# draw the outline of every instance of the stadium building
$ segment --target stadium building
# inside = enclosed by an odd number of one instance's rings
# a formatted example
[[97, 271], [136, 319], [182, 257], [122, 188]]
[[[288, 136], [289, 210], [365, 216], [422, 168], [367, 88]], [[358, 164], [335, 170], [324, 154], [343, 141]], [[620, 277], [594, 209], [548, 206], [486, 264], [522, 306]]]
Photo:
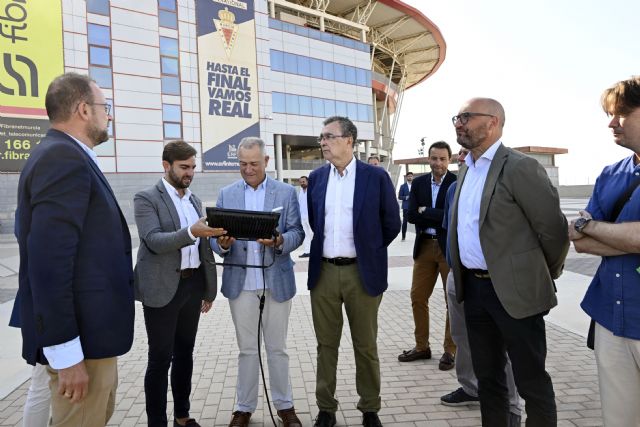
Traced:
[[398, 0], [50, 0], [7, 0], [1, 13], [0, 42], [3, 59], [0, 64], [0, 233], [12, 233], [18, 175], [29, 154], [49, 127], [43, 103], [47, 86], [54, 77], [68, 70], [90, 75], [104, 89], [114, 120], [110, 129], [111, 139], [96, 148], [99, 164], [115, 191], [130, 221], [133, 194], [158, 180], [162, 172], [161, 155], [165, 142], [182, 138], [198, 150], [198, 173], [192, 186], [208, 205], [214, 203], [219, 187], [239, 178], [236, 146], [242, 137], [259, 135], [268, 144], [269, 170], [278, 179], [291, 182], [324, 163], [316, 140], [324, 118], [334, 115], [350, 116], [359, 129], [357, 153], [362, 159], [376, 153], [395, 179], [401, 168], [392, 162], [395, 131], [405, 91], [434, 74], [445, 58], [445, 43], [439, 30], [424, 14]]

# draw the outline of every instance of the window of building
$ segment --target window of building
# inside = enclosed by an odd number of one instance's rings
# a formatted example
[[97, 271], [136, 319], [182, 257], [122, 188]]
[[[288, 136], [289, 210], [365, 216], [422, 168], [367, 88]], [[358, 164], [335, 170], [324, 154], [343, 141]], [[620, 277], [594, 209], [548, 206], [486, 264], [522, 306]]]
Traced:
[[324, 61], [322, 67], [322, 78], [328, 80], [334, 80], [334, 70], [333, 63]]
[[345, 66], [345, 77], [346, 83], [350, 84], [355, 85], [357, 84], [356, 73], [356, 68], [354, 67], [349, 66]]
[[158, 12], [159, 26], [174, 29], [178, 28], [177, 20], [176, 1], [174, 0], [158, 0], [158, 4], [159, 10]]
[[337, 101], [336, 99], [335, 103], [336, 107], [336, 115], [346, 117], [348, 116], [347, 103], [343, 101]]
[[353, 118], [351, 119], [353, 120], [359, 120], [358, 117], [358, 104], [349, 102], [348, 104], [347, 102], [347, 117]]
[[322, 78], [323, 76], [323, 64], [322, 60], [314, 58], [310, 58], [310, 76], [316, 78]]
[[297, 74], [297, 55], [285, 52], [284, 55], [284, 68], [285, 72]]
[[345, 66], [342, 64], [336, 64], [338, 63], [334, 64], [334, 75], [335, 81], [343, 83], [347, 82], [346, 81], [346, 73]]
[[286, 105], [285, 96], [283, 93], [273, 92], [272, 95], [272, 111], [275, 113], [286, 113]]
[[366, 71], [369, 71], [364, 69], [358, 68], [356, 68], [356, 84], [360, 86], [364, 86], [369, 87], [371, 86], [371, 81], [369, 73]]
[[109, 48], [94, 46], [89, 46], [89, 60], [90, 64], [95, 65], [100, 65], [110, 67], [111, 65], [110, 49]]
[[298, 95], [286, 94], [285, 96], [286, 108], [286, 112], [289, 114], [294, 114], [298, 115], [300, 110], [299, 111]]
[[163, 121], [168, 122], [175, 122], [182, 123], [181, 116], [181, 109], [180, 105], [168, 104], [162, 104], [163, 117]]
[[160, 37], [160, 50], [161, 72], [161, 79], [162, 93], [168, 95], [180, 95], [180, 88], [178, 48], [178, 40], [166, 37]]
[[328, 115], [325, 115], [324, 110], [324, 100], [319, 98], [312, 98], [312, 115], [318, 117], [325, 117]]
[[371, 108], [370, 106], [363, 104], [357, 104], [357, 120], [362, 121], [368, 122], [369, 121], [369, 115], [368, 110], [372, 109]]
[[105, 46], [111, 46], [110, 28], [106, 26], [89, 23], [87, 28], [88, 34], [88, 42], [90, 45]]
[[270, 55], [271, 69], [275, 71], [284, 71], [284, 57], [283, 52], [275, 50], [271, 50]]
[[336, 111], [335, 100], [329, 99], [324, 99], [324, 104], [325, 116], [328, 117], [334, 116], [336, 115]]
[[312, 104], [311, 97], [305, 96], [300, 96], [298, 97], [299, 107], [299, 114], [301, 115], [312, 116]]
[[[105, 101], [110, 107], [110, 115], [113, 119], [115, 116], [114, 107], [112, 99], [106, 99]], [[113, 122], [111, 119], [108, 124], [108, 134], [111, 139], [113, 136]]]
[[163, 122], [164, 139], [182, 139], [182, 131], [180, 123], [173, 123]]
[[103, 15], [109, 16], [109, 0], [87, 0], [87, 12]]
[[160, 36], [160, 54], [164, 56], [178, 57], [179, 55], [178, 40], [176, 39]]
[[311, 75], [310, 62], [310, 58], [305, 56], [299, 56], [298, 54], [297, 59], [297, 66], [298, 74], [305, 76], [309, 76]]
[[101, 88], [113, 88], [112, 80], [111, 57], [110, 47], [111, 47], [110, 27], [93, 24], [88, 24], [87, 29], [87, 35], [89, 54], [89, 74]]

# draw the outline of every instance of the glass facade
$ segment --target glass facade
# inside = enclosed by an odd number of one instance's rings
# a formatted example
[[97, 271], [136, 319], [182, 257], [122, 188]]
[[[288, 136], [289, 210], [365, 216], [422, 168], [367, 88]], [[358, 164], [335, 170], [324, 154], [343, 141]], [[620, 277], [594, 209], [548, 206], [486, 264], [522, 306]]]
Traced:
[[113, 88], [111, 62], [111, 39], [110, 28], [106, 26], [89, 23], [87, 27], [87, 35], [89, 54], [89, 74], [101, 88], [109, 89]]
[[335, 115], [346, 116], [355, 121], [368, 122], [373, 122], [373, 111], [371, 105], [321, 98], [277, 92], [272, 92], [272, 111], [275, 113], [290, 114], [325, 118]]
[[358, 86], [371, 87], [371, 71], [367, 69], [358, 68], [346, 65], [290, 53], [284, 52], [277, 50], [270, 50], [271, 68], [272, 70], [316, 78], [320, 78]]
[[269, 27], [278, 30], [291, 33], [341, 46], [365, 52], [370, 52], [370, 45], [350, 38], [341, 36], [294, 24], [281, 21], [273, 18], [269, 18]]

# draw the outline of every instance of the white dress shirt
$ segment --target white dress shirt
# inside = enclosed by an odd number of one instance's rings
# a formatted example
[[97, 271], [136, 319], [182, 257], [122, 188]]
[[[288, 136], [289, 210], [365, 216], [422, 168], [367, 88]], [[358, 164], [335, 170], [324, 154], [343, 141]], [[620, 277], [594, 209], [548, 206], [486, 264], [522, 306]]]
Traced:
[[497, 150], [501, 144], [500, 140], [491, 145], [475, 162], [470, 152], [464, 160], [468, 168], [460, 192], [458, 204], [458, 218], [457, 229], [460, 259], [463, 265], [470, 269], [476, 269], [487, 270], [487, 266], [480, 242], [479, 229], [479, 217], [482, 194], [490, 166]]
[[[439, 183], [435, 181], [433, 174], [432, 172], [431, 177], [431, 191], [432, 201], [431, 208], [435, 208], [438, 195], [440, 189], [445, 177], [448, 172], [445, 173], [441, 178]], [[425, 231], [427, 234], [436, 235], [438, 231], [434, 228], [427, 228]]]
[[300, 190], [298, 193], [298, 198], [301, 221], [303, 219], [308, 219], [307, 193], [306, 189], [300, 188]]
[[190, 199], [192, 193], [187, 187], [184, 196], [180, 196], [177, 189], [172, 186], [169, 182], [162, 178], [163, 183], [167, 192], [170, 196], [173, 202], [179, 217], [181, 229], [189, 226], [188, 234], [195, 243], [181, 248], [181, 270], [192, 268], [197, 268], [200, 266], [199, 250], [199, 238], [195, 238], [191, 232], [190, 227], [200, 219]]
[[356, 173], [356, 162], [354, 156], [341, 175], [332, 163], [331, 163], [325, 199], [325, 219], [323, 257], [330, 258], [342, 257], [355, 258], [356, 254], [353, 231], [353, 207]]

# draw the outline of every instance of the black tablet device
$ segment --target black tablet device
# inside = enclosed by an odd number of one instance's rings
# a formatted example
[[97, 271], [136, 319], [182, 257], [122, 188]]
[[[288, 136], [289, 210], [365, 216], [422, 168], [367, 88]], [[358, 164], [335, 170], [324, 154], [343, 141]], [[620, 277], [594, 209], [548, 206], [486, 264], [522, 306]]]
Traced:
[[206, 210], [208, 226], [215, 228], [224, 228], [227, 232], [227, 236], [233, 237], [237, 239], [244, 240], [271, 239], [275, 234], [281, 212], [270, 212], [230, 209], [211, 207], [207, 207]]

